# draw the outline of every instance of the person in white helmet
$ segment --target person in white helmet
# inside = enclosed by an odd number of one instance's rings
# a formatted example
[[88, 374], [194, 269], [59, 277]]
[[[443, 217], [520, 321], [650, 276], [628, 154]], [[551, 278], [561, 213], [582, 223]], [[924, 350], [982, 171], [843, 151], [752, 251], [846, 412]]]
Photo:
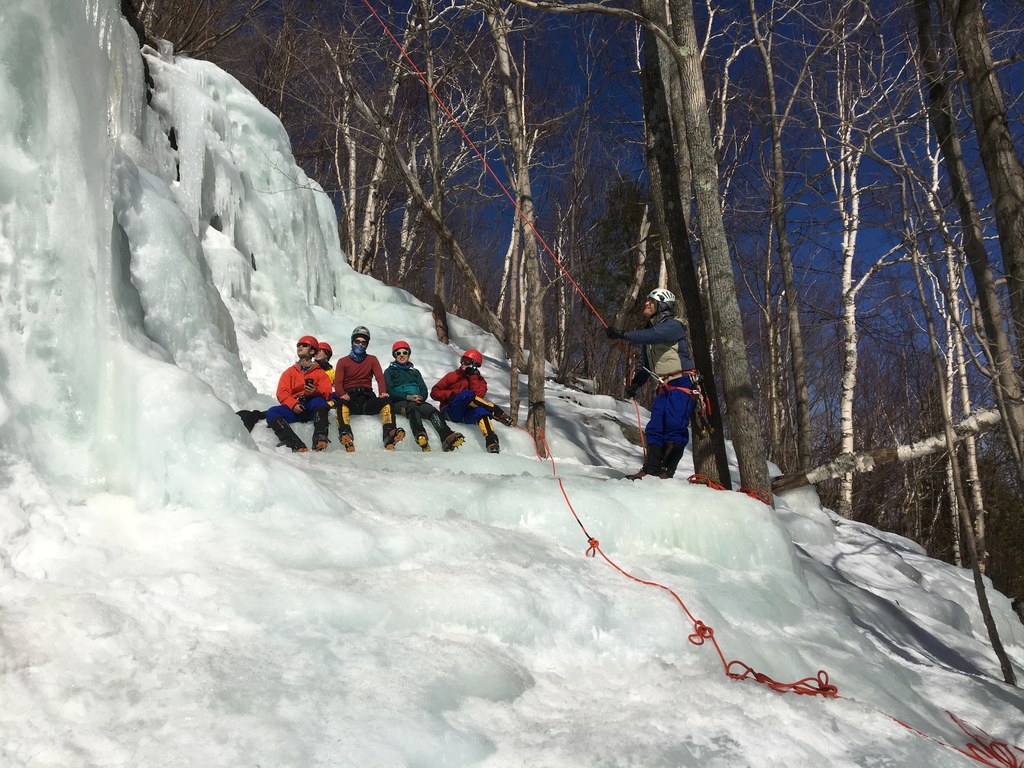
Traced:
[[649, 328], [624, 332], [612, 326], [605, 328], [609, 339], [621, 339], [640, 346], [640, 360], [627, 391], [629, 397], [634, 399], [640, 387], [653, 376], [659, 384], [651, 410], [651, 417], [645, 429], [647, 452], [643, 467], [637, 472], [626, 477], [637, 480], [650, 476], [666, 479], [673, 477], [689, 439], [688, 424], [696, 406], [691, 376], [695, 373], [683, 324], [675, 315], [676, 298], [670, 291], [658, 287], [646, 296], [643, 313], [649, 322]]

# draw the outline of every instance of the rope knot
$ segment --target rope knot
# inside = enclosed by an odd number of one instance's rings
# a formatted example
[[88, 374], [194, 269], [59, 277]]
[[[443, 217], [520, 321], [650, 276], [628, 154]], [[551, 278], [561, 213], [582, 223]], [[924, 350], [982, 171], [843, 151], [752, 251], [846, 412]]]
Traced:
[[588, 541], [589, 546], [586, 552], [586, 557], [595, 557], [598, 550], [599, 550], [600, 544], [596, 538], [590, 537]]
[[699, 646], [703, 644], [705, 640], [714, 638], [714, 629], [697, 619], [694, 623], [694, 633], [688, 636], [688, 640], [694, 645]]

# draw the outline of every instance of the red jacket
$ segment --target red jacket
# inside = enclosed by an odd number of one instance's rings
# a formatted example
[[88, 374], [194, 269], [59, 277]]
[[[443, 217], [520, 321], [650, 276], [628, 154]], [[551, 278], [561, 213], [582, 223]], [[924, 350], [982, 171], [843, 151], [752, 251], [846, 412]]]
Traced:
[[478, 372], [468, 377], [461, 368], [450, 372], [443, 377], [431, 388], [430, 396], [441, 403], [441, 409], [445, 408], [448, 402], [453, 396], [466, 389], [472, 389], [476, 397], [485, 398], [487, 391], [487, 382]]
[[348, 390], [358, 387], [371, 388], [371, 380], [376, 380], [378, 396], [384, 396], [388, 394], [381, 366], [377, 357], [367, 354], [363, 361], [357, 362], [348, 355], [338, 360], [335, 366], [336, 373], [334, 382], [335, 390], [339, 396], [343, 394]]
[[331, 383], [329, 377], [319, 365], [314, 364], [304, 372], [297, 363], [284, 371], [280, 378], [277, 390], [278, 401], [292, 410], [299, 401], [299, 397], [307, 394], [305, 390], [305, 381], [308, 377], [313, 379], [315, 390], [314, 396], [318, 395], [329, 400], [331, 396]]

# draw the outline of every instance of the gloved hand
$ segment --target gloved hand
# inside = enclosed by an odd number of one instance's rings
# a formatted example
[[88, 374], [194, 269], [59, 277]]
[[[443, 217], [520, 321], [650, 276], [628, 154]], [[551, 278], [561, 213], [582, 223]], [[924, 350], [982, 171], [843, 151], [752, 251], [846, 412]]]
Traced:
[[635, 399], [637, 395], [639, 387], [631, 386], [627, 388], [625, 395], [629, 399]]
[[607, 326], [605, 329], [606, 336], [610, 339], [623, 339], [623, 332], [613, 326]]

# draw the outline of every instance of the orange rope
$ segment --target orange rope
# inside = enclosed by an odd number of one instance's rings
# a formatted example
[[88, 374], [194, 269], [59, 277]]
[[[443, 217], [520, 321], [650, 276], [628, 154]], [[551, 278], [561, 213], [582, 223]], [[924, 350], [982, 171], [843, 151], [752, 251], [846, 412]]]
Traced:
[[[693, 624], [693, 631], [687, 638], [693, 645], [700, 646], [708, 642], [713, 646], [721, 662], [725, 676], [735, 680], [751, 679], [779, 692], [790, 692], [805, 695], [819, 695], [829, 698], [838, 696], [838, 689], [829, 682], [828, 674], [823, 670], [819, 670], [816, 677], [805, 678], [793, 683], [780, 683], [737, 660], [727, 661], [712, 628], [695, 617], [685, 603], [675, 591], [660, 583], [640, 578], [623, 569], [604, 552], [596, 538], [590, 535], [574, 508], [562, 481], [557, 472], [554, 459], [547, 442], [541, 438], [556, 480], [568, 507], [587, 540], [586, 557], [594, 557], [599, 554], [607, 564], [629, 579], [641, 584], [663, 590], [671, 596]], [[540, 446], [535, 440], [536, 455], [541, 456]], [[741, 672], [733, 671], [734, 667], [742, 668]]]
[[[572, 505], [561, 479], [557, 474], [553, 457], [546, 439], [541, 434], [540, 438], [551, 462], [553, 474], [568, 506], [588, 541], [586, 556], [595, 557], [598, 553], [610, 565], [631, 580], [667, 591], [694, 624], [694, 632], [687, 637], [691, 643], [699, 646], [710, 640], [724, 667], [725, 674], [732, 680], [751, 679], [781, 693], [789, 692], [804, 695], [819, 695], [826, 698], [842, 698], [824, 670], [819, 670], [818, 674], [792, 683], [779, 683], [739, 661], [727, 662], [712, 629], [694, 617], [676, 592], [661, 584], [641, 579], [623, 570], [604, 553], [598, 540], [589, 534]], [[375, 11], [369, 0], [364, 0], [365, 5], [397, 47], [414, 72], [451, 121], [548, 254], [566, 277], [604, 328], [608, 327], [603, 318], [521, 208], [474, 143], [380, 16]], [[966, 750], [956, 748], [902, 723], [907, 728], [993, 768], [1024, 768], [1024, 751], [993, 739], [983, 732], [973, 733], [967, 730], [966, 725], [952, 714], [948, 713], [969, 738], [976, 743], [969, 744]], [[770, 494], [761, 489], [742, 488], [741, 491], [770, 505]], [[710, 487], [724, 488], [699, 475], [693, 475], [690, 482], [703, 482]], [[540, 459], [540, 450], [534, 437], [535, 449]]]

